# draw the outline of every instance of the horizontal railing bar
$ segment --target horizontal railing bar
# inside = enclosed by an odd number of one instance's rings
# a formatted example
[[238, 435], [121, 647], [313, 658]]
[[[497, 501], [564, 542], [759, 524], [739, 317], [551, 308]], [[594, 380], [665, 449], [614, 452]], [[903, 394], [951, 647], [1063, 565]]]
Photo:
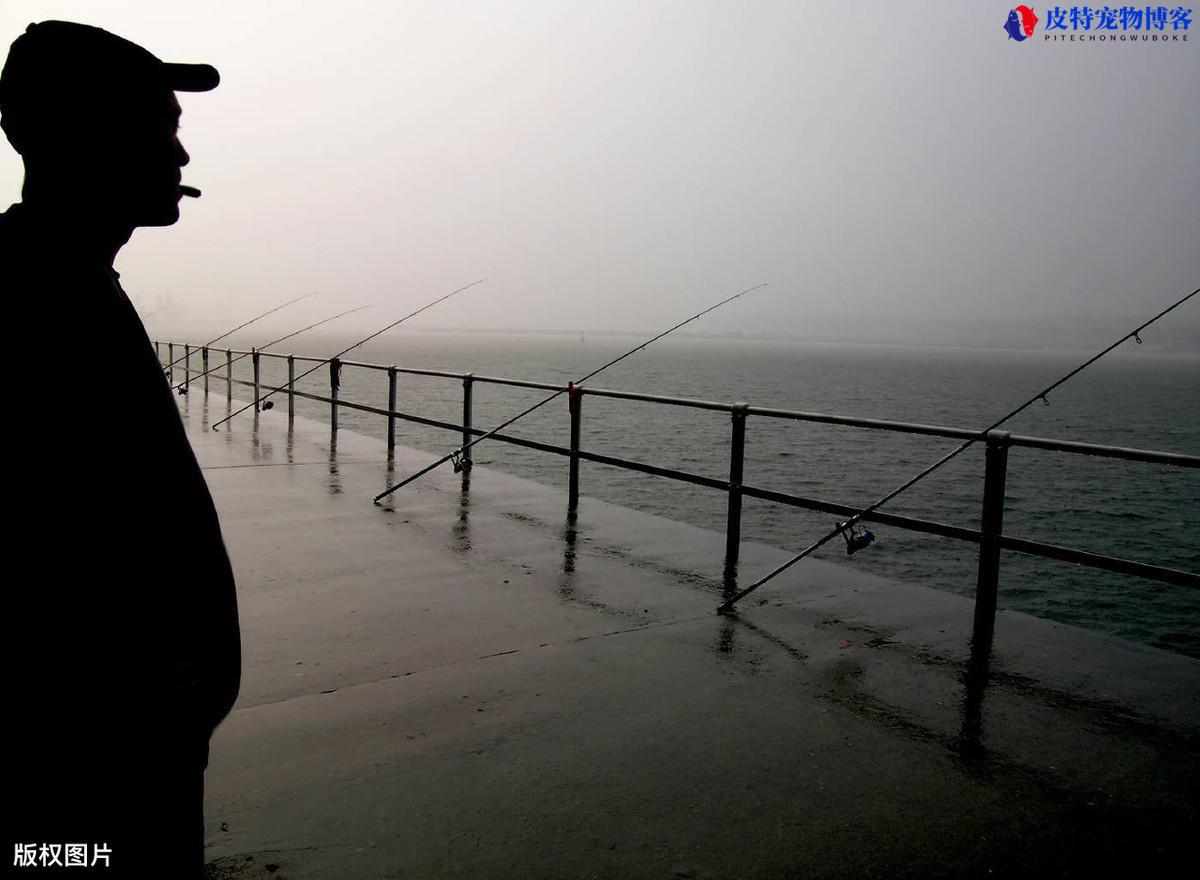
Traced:
[[[337, 404], [339, 409], [350, 409], [358, 411], [365, 412], [387, 417], [390, 414], [386, 408], [375, 407], [365, 404], [361, 404], [338, 399]], [[329, 398], [322, 398], [323, 402], [331, 403], [333, 401]], [[300, 392], [297, 392], [297, 396], [300, 396]]]
[[[332, 398], [298, 390], [293, 392], [296, 397], [323, 403], [332, 403]], [[275, 387], [260, 382], [260, 397], [272, 392], [288, 394], [288, 385]], [[233, 378], [232, 383], [253, 388], [255, 383], [251, 380]], [[339, 401], [339, 406], [349, 406], [352, 405]], [[216, 379], [225, 380], [225, 376], [217, 376]], [[386, 415], [386, 410], [379, 413]]]
[[[511, 435], [497, 433], [491, 435], [490, 439], [498, 439], [508, 443], [565, 457], [570, 455], [570, 450], [564, 447], [545, 443]], [[478, 436], [485, 434], [486, 430], [471, 428], [471, 434]], [[455, 430], [462, 431], [462, 425], [453, 426]]]
[[[508, 443], [566, 457], [570, 455], [570, 450], [564, 447], [532, 440], [516, 436], [496, 433], [491, 435], [488, 439], [495, 439]], [[421, 424], [453, 431], [461, 434], [464, 429], [463, 425], [396, 411], [393, 415], [405, 421]], [[481, 436], [488, 433], [486, 430], [473, 428], [469, 431], [472, 435]]]
[[578, 454], [580, 459], [623, 469], [631, 470], [725, 491], [729, 491], [729, 482], [705, 476], [630, 460], [618, 458], [580, 450]]
[[[226, 349], [224, 348], [210, 347], [208, 351], [223, 353], [227, 351], [233, 355], [248, 356], [254, 354], [255, 350]], [[258, 350], [257, 353], [261, 358], [286, 359], [290, 356], [285, 353], [277, 353], [268, 351]], [[297, 361], [320, 362], [324, 359], [316, 357], [295, 355], [294, 358]]]
[[[552, 391], [566, 391], [568, 385], [564, 383], [548, 383], [525, 380], [520, 380], [476, 374], [470, 374], [474, 382], [512, 387], [516, 387]], [[464, 378], [468, 374], [463, 374]]]
[[[366, 362], [344, 360], [340, 360], [341, 367], [352, 367], [382, 372], [386, 372], [390, 369], [390, 365], [385, 365]], [[317, 359], [318, 362], [327, 359]]]
[[[601, 464], [641, 472], [727, 491], [728, 483], [723, 481], [686, 472], [650, 465], [635, 461], [586, 452], [581, 450], [579, 454], [579, 458]], [[489, 438], [570, 458], [571, 452], [569, 448], [505, 434], [492, 434]], [[463, 431], [463, 425], [395, 411], [395, 417], [407, 421], [458, 432]], [[471, 428], [470, 433], [474, 436], [483, 436], [489, 432], [483, 429]]]
[[[1200, 468], [1200, 456], [1154, 450], [1147, 450], [1012, 434], [1008, 440], [1012, 446], [1190, 468]], [[844, 416], [832, 414], [750, 406], [746, 410], [748, 415], [877, 430], [961, 439], [976, 437], [978, 432], [953, 427]], [[713, 401], [595, 388], [580, 388], [580, 392], [587, 395], [701, 409], [732, 412], [736, 405]], [[565, 391], [565, 385], [456, 372], [402, 367], [394, 367], [398, 373], [462, 380], [470, 375], [475, 382], [552, 391]], [[342, 361], [342, 365], [384, 371], [390, 370], [391, 366], [354, 361]], [[295, 361], [320, 363], [324, 358], [295, 355]], [[289, 355], [264, 352], [259, 356], [285, 359]], [[386, 416], [387, 412], [367, 407], [366, 411]], [[355, 408], [359, 406], [340, 400], [337, 405]], [[230, 349], [235, 354], [251, 354], [247, 351]], [[330, 398], [308, 397], [315, 400], [330, 402]], [[191, 373], [199, 375], [203, 370], [193, 369]]]
[[681, 407], [729, 412], [734, 410], [736, 404], [689, 398], [680, 398], [651, 394], [604, 389], [580, 387], [580, 393], [592, 396], [640, 401]]
[[396, 372], [402, 374], [454, 379], [461, 380], [468, 374], [450, 371], [418, 368], [409, 368], [397, 366], [395, 368]]
[[401, 420], [414, 423], [447, 430], [462, 431], [462, 426], [453, 424], [453, 423], [405, 413], [398, 411], [392, 414]]
[[[357, 361], [341, 360], [342, 367], [353, 367], [385, 372], [394, 369], [397, 373], [460, 380], [469, 376], [479, 382], [517, 387], [523, 387], [544, 390], [565, 390], [567, 385], [478, 375], [469, 373], [420, 368], [405, 367]], [[291, 355], [296, 362], [321, 363], [329, 359], [313, 356]], [[267, 358], [286, 359], [290, 355], [259, 350], [260, 357]], [[232, 354], [249, 356], [252, 352], [248, 350], [228, 349]], [[226, 351], [214, 348], [209, 351]]]
[[[979, 531], [933, 521], [923, 520], [895, 514], [885, 513], [877, 510], [862, 519], [886, 525], [890, 525], [913, 531], [977, 543], [982, 539]], [[750, 486], [742, 486], [743, 497], [751, 497], [791, 506], [824, 512], [841, 516], [849, 516], [860, 512], [861, 508]]]
[[967, 439], [979, 436], [979, 431], [943, 426], [844, 416], [814, 412], [796, 411], [749, 406], [746, 414], [765, 417], [836, 425], [869, 429], [937, 436], [958, 439]]
[[1001, 535], [999, 542], [1002, 549], [1025, 554], [1080, 564], [1090, 568], [1101, 569], [1185, 587], [1200, 588], [1200, 574], [1141, 563], [1129, 560], [1023, 539]]
[[[565, 448], [511, 435], [494, 434], [488, 439], [493, 439], [562, 456], [569, 456], [569, 450]], [[409, 422], [452, 431], [460, 434], [463, 430], [463, 425], [397, 411], [390, 414], [399, 419]], [[388, 411], [371, 408], [370, 411], [383, 415], [388, 415]], [[486, 431], [479, 429], [472, 429], [471, 433], [477, 435], [484, 435]]]
[[1120, 447], [1018, 435], [1010, 435], [1009, 444], [1015, 446], [1086, 455], [1192, 468], [1200, 467], [1200, 456], [1124, 447]]

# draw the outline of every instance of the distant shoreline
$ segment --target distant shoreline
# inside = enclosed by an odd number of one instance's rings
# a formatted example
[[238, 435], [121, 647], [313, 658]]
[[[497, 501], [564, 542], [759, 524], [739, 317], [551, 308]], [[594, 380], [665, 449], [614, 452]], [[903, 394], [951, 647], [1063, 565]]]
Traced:
[[[779, 334], [730, 333], [705, 333], [680, 331], [674, 334], [675, 341], [686, 340], [705, 342], [799, 345], [827, 347], [905, 350], [984, 352], [1019, 354], [1059, 354], [1094, 353], [1098, 348], [1111, 342], [1112, 338], [1098, 339], [1092, 348], [1079, 343], [1058, 346], [1047, 344], [1014, 345], [1010, 343], [928, 342], [830, 336], [791, 336]], [[543, 329], [467, 328], [436, 326], [397, 328], [387, 334], [395, 337], [430, 335], [485, 337], [511, 337], [550, 338], [566, 340], [613, 339], [637, 340], [648, 336], [650, 331], [616, 330], [587, 331]], [[1149, 339], [1136, 348], [1136, 355], [1175, 358], [1187, 361], [1200, 360], [1200, 347], [1165, 347]], [[186, 333], [160, 328], [147, 328], [151, 336], [166, 339], [186, 340], [190, 337], [203, 338], [204, 332], [192, 328]], [[331, 339], [352, 341], [360, 335], [356, 332], [312, 333], [308, 340]], [[1113, 352], [1111, 356], [1126, 357], [1134, 353], [1125, 351], [1123, 347]]]

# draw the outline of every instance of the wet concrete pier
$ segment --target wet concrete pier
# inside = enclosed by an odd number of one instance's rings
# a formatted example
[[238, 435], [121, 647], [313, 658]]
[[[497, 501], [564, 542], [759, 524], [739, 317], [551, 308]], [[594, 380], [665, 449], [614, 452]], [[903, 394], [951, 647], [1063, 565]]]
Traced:
[[[565, 494], [477, 466], [468, 493], [446, 468], [373, 507], [371, 496], [434, 456], [400, 448], [389, 465], [383, 443], [299, 419], [289, 435], [285, 413], [242, 414], [221, 434], [206, 427], [225, 414], [224, 401], [195, 394], [180, 405], [216, 502], [238, 578], [245, 664], [241, 698], [213, 739], [207, 791], [207, 855], [214, 878], [607, 878], [1143, 876], [1187, 868], [1196, 832], [1200, 750], [1200, 662], [1014, 613], [1000, 612], [990, 663], [970, 658], [971, 601], [811, 559], [753, 597], [735, 618], [717, 616], [724, 536], [583, 498], [576, 522], [567, 521]], [[741, 570], [758, 573], [788, 556], [781, 549], [745, 544]]]

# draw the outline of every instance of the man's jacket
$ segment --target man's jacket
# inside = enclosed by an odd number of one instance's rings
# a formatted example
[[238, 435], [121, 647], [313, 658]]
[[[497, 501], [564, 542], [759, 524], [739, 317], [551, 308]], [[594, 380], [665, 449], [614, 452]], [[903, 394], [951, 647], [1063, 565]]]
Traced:
[[182, 426], [174, 398], [139, 319], [109, 265], [82, 255], [53, 223], [17, 204], [0, 216], [0, 293], [7, 315], [6, 459], [3, 473], [6, 521], [2, 673], [7, 697], [6, 763], [26, 774], [45, 772], [55, 780], [73, 772], [119, 773], [103, 765], [131, 766], [163, 756], [204, 765], [210, 733], [232, 708], [240, 681], [240, 638], [234, 580], [212, 499]]

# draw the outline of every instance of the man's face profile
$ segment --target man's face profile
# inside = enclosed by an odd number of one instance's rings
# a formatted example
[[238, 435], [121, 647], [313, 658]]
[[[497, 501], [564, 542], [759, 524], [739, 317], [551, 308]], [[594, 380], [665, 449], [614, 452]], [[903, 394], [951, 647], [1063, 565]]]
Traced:
[[[134, 226], [164, 226], [174, 224], [179, 217], [181, 169], [191, 159], [179, 139], [180, 106], [173, 92], [164, 91], [141, 107], [132, 110], [125, 126], [113, 132], [110, 150], [99, 158], [108, 166], [111, 183], [110, 194], [114, 207], [120, 206], [123, 220]], [[105, 168], [97, 168], [102, 175]]]
[[77, 121], [67, 149], [50, 149], [59, 175], [76, 180], [82, 205], [94, 216], [109, 216], [113, 221], [132, 226], [168, 226], [178, 221], [181, 171], [190, 159], [178, 136], [180, 107], [173, 92], [162, 90], [106, 112], [91, 114]]

